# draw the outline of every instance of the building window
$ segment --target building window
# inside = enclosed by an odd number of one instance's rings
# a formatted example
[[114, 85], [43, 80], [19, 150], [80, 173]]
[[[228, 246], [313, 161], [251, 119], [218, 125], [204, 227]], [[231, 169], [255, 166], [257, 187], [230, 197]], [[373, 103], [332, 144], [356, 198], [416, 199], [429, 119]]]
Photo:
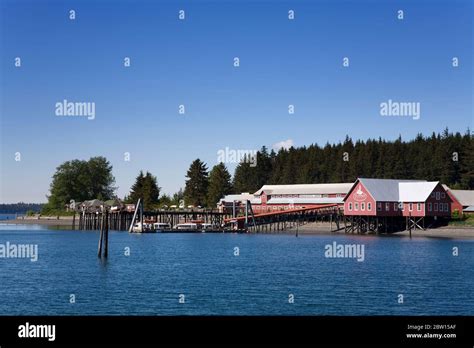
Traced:
[[421, 209], [421, 203], [417, 203], [417, 211], [419, 211], [420, 213]]
[[434, 211], [437, 212], [438, 210], [438, 203], [434, 203]]
[[449, 203], [445, 203], [445, 211], [448, 212], [450, 211]]
[[441, 194], [441, 198], [444, 199], [445, 199], [446, 195], [443, 191]]
[[394, 203], [393, 208], [394, 206], [394, 211], [397, 211], [398, 209], [398, 203]]
[[355, 211], [358, 211], [359, 209], [359, 205], [357, 201], [355, 204]]
[[361, 203], [361, 210], [364, 211], [365, 211], [365, 203]]
[[382, 203], [378, 202], [380, 203], [377, 203], [377, 211], [381, 211], [382, 209]]
[[399, 202], [399, 207], [401, 211], [404, 211], [405, 210], [404, 207], [405, 209], [404, 204], [402, 201], [400, 204]]
[[390, 203], [387, 202], [385, 205], [385, 211], [390, 211]]
[[367, 204], [367, 210], [370, 211], [371, 211], [371, 204], [369, 201]]
[[432, 210], [432, 204], [430, 201], [428, 204], [428, 211], [431, 212]]
[[413, 211], [413, 203], [409, 203], [409, 211]]
[[433, 191], [431, 194], [431, 198], [435, 198], [435, 194]]
[[348, 208], [349, 206], [349, 211], [352, 211], [352, 202], [349, 202]]
[[436, 200], [440, 200], [440, 192], [436, 192]]

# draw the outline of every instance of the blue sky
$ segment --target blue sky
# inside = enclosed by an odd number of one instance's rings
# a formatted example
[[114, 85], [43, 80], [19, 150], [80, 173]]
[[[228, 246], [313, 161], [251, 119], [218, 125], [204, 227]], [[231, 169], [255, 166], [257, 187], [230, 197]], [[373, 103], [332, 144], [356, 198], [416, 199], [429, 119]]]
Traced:
[[[469, 0], [433, 1], [174, 1], [22, 1], [0, 0], [1, 175], [0, 202], [44, 202], [55, 167], [67, 160], [102, 155], [112, 162], [119, 196], [126, 194], [140, 169], [152, 171], [165, 193], [172, 193], [184, 186], [185, 173], [192, 160], [199, 157], [211, 167], [216, 164], [218, 149], [256, 149], [286, 141], [296, 146], [342, 141], [347, 133], [352, 139], [414, 137], [419, 131], [425, 135], [445, 129], [464, 132], [473, 125], [473, 81], [472, 77], [473, 5]], [[95, 102], [96, 114], [94, 121], [83, 117], [59, 117], [55, 115], [55, 103], [63, 100]], [[380, 103], [389, 100], [421, 103], [421, 119], [406, 117], [380, 117]], [[123, 57], [131, 57], [131, 68], [123, 67]], [[350, 67], [342, 67], [342, 57], [350, 57]], [[177, 19], [180, 8], [186, 11], [185, 21]], [[180, 103], [186, 106], [186, 115], [177, 113]], [[295, 10], [295, 20], [288, 20], [288, 9]], [[20, 69], [14, 66], [15, 56], [23, 60]], [[233, 67], [233, 57], [240, 57], [240, 68]], [[452, 68], [452, 57], [459, 57], [459, 67]], [[295, 104], [295, 114], [288, 115], [288, 104]], [[404, 21], [397, 20], [398, 9], [404, 10]], [[77, 12], [73, 22], [68, 18], [71, 8]], [[124, 152], [130, 152], [131, 162], [124, 161]], [[15, 161], [15, 152], [21, 152], [21, 161]], [[228, 164], [231, 173], [236, 165]]]

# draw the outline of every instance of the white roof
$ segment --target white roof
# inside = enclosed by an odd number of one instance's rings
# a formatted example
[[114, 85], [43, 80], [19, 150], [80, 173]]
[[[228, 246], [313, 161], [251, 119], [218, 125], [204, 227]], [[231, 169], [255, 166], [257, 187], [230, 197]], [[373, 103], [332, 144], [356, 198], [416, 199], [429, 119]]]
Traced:
[[444, 185], [443, 186], [444, 188], [450, 191], [459, 202], [462, 206], [474, 206], [474, 190], [451, 190], [448, 186]]
[[377, 201], [398, 202], [424, 202], [429, 196], [439, 182], [429, 182], [422, 180], [408, 180], [386, 179], [378, 179], [358, 178], [359, 182], [368, 190], [370, 195]]
[[360, 178], [358, 179], [369, 192], [372, 197], [377, 201], [399, 201], [400, 192], [399, 189], [399, 184], [403, 182], [427, 182], [425, 181], [406, 180], [386, 179], [378, 179]]
[[342, 204], [343, 202], [343, 198], [341, 197], [337, 197], [332, 198], [272, 198], [266, 202], [268, 203], [266, 204], [289, 204], [287, 205], [294, 204]]
[[347, 194], [351, 187], [352, 187], [353, 183], [330, 183], [326, 184], [303, 184], [281, 185], [266, 185], [262, 186], [259, 190], [254, 193], [256, 195], [261, 195], [263, 191], [268, 194], [332, 194]]
[[249, 200], [254, 198], [254, 196], [248, 193], [244, 193], [240, 194], [234, 194], [226, 195], [224, 198], [220, 199], [228, 202], [244, 200]]
[[262, 203], [260, 198], [255, 198], [253, 194], [246, 193], [242, 193], [240, 194], [236, 194], [226, 195], [225, 197], [221, 198], [218, 204], [221, 204], [225, 202], [228, 203], [232, 203], [233, 201], [242, 202], [247, 201], [245, 200], [250, 200], [251, 204], [258, 204]]
[[399, 185], [400, 194], [399, 201], [404, 202], [424, 202], [439, 183], [440, 182], [401, 182]]

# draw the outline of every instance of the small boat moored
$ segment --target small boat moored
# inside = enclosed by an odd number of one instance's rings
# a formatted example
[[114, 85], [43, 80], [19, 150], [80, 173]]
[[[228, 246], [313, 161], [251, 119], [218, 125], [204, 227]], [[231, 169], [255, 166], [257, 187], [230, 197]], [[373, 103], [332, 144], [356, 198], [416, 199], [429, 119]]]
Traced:
[[153, 224], [153, 227], [154, 231], [159, 232], [161, 232], [166, 231], [171, 229], [171, 225], [168, 223], [161, 223], [157, 222]]

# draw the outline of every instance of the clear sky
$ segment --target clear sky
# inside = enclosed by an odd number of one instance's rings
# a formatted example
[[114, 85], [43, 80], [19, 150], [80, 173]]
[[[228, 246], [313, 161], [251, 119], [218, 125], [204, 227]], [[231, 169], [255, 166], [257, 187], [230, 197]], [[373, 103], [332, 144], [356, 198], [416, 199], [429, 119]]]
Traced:
[[[120, 198], [127, 193], [140, 169], [152, 171], [165, 193], [172, 193], [184, 186], [185, 173], [192, 160], [199, 157], [211, 167], [217, 163], [217, 151], [221, 149], [257, 149], [264, 145], [270, 148], [283, 141], [296, 146], [342, 141], [347, 133], [352, 139], [414, 137], [419, 131], [425, 135], [445, 129], [464, 132], [473, 125], [473, 8], [471, 0], [323, 1], [83, 1], [0, 0], [1, 175], [0, 202], [45, 202], [54, 168], [66, 160], [102, 155], [112, 163]], [[384, 117], [380, 115], [380, 104], [389, 100], [420, 103], [420, 120], [409, 117]], [[64, 100], [75, 102], [95, 102], [95, 119], [56, 116], [55, 104]], [[124, 57], [131, 57], [131, 67], [124, 67]], [[295, 10], [295, 20], [288, 20], [289, 9]], [[185, 115], [178, 114], [179, 104], [185, 104]], [[71, 8], [77, 12], [75, 20], [68, 19]], [[460, 66], [453, 68], [452, 57], [458, 57]], [[288, 104], [295, 105], [295, 114], [288, 114]], [[180, 9], [185, 11], [185, 21], [177, 17]], [[397, 19], [399, 9], [404, 10], [404, 20]], [[15, 67], [15, 57], [21, 57], [21, 67]], [[234, 67], [234, 57], [240, 57], [240, 67]], [[343, 67], [343, 57], [349, 57], [349, 67]], [[126, 152], [130, 153], [130, 161], [123, 160]], [[234, 164], [227, 165], [233, 173]]]

